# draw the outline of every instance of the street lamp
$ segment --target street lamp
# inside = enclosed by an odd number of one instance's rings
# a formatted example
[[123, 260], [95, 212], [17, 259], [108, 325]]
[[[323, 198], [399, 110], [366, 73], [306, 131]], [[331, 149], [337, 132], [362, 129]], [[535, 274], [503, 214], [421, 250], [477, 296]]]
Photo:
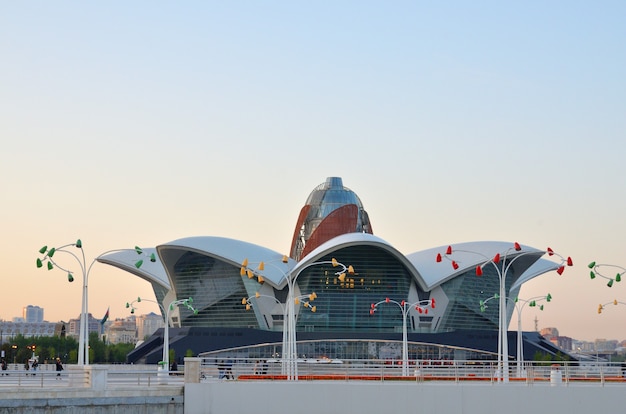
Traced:
[[601, 314], [605, 307], [606, 306], [610, 304], [617, 305], [619, 304], [626, 305], [626, 303], [621, 301], [618, 301], [616, 298], [614, 301], [608, 302], [604, 304], [599, 304], [598, 307], [598, 314]]
[[169, 362], [169, 318], [170, 312], [176, 308], [180, 305], [183, 305], [193, 312], [194, 314], [198, 314], [198, 311], [192, 306], [193, 300], [191, 297], [187, 299], [181, 299], [172, 301], [169, 305], [166, 312], [166, 319], [164, 329], [164, 335], [163, 354], [161, 364], [163, 370], [169, 371], [170, 367]]
[[[608, 280], [607, 285], [608, 287], [612, 287], [614, 282], [620, 282], [622, 277], [626, 272], [626, 268], [617, 265], [607, 264], [598, 264], [594, 261], [587, 265], [591, 269], [590, 274], [591, 279], [595, 279], [597, 275]], [[614, 278], [604, 275], [601, 271], [602, 267], [607, 268], [619, 269]]]
[[[287, 366], [285, 372], [288, 380], [298, 380], [296, 329], [295, 323], [295, 305], [299, 304], [302, 296], [296, 297], [294, 293], [295, 283], [299, 275], [306, 269], [313, 266], [329, 264], [333, 267], [339, 267], [342, 269], [334, 273], [340, 281], [345, 281], [346, 273], [354, 275], [354, 270], [352, 266], [346, 266], [333, 258], [329, 261], [321, 261], [309, 263], [300, 267], [297, 266], [291, 270], [285, 271], [273, 263], [269, 262], [267, 264], [277, 268], [283, 275], [287, 283], [288, 291], [286, 306], [284, 313], [286, 317], [283, 321], [283, 364]], [[259, 262], [256, 269], [251, 269], [248, 265], [248, 259], [244, 259], [240, 272], [241, 276], [246, 276], [251, 279], [256, 276], [258, 283], [264, 283], [264, 278], [261, 272], [265, 269], [265, 262]], [[288, 264], [288, 258], [285, 254], [280, 261], [284, 264]]]
[[[261, 298], [267, 298], [272, 300], [280, 306], [283, 312], [283, 328], [284, 326], [284, 321], [287, 320], [287, 312], [288, 306], [282, 303], [273, 296], [261, 294], [257, 291], [254, 296], [245, 298], [242, 299], [242, 305], [244, 305], [246, 310], [250, 310], [254, 305], [252, 300], [256, 301]], [[284, 376], [288, 372], [288, 368], [286, 352], [288, 340], [288, 334], [284, 328], [282, 341], [283, 347], [281, 361], [281, 372]], [[317, 298], [317, 296], [314, 292], [308, 295], [301, 295], [295, 298], [296, 304], [300, 304], [300, 301], [305, 300], [302, 303], [304, 307], [315, 313], [317, 308], [309, 303]]]
[[370, 309], [370, 315], [374, 315], [379, 305], [384, 304], [389, 304], [389, 303], [397, 305], [401, 310], [403, 319], [402, 332], [403, 336], [402, 358], [402, 376], [405, 377], [409, 375], [408, 358], [408, 344], [407, 321], [407, 317], [409, 314], [410, 310], [414, 308], [419, 313], [428, 314], [428, 308], [435, 309], [435, 299], [425, 300], [418, 301], [410, 304], [403, 299], [401, 302], [388, 298], [384, 300], [376, 303], [372, 303]]
[[[53, 247], [44, 246], [38, 251], [42, 256], [36, 259], [36, 264], [37, 268], [43, 268], [45, 262], [47, 270], [51, 270], [56, 267], [61, 270], [67, 273], [68, 282], [74, 282], [74, 272], [58, 264], [54, 257], [55, 253], [66, 253], [73, 257], [79, 265], [83, 283], [82, 290], [82, 304], [80, 317], [79, 338], [78, 365], [89, 365], [89, 344], [88, 321], [88, 280], [91, 269], [98, 259], [105, 255], [114, 252], [121, 251], [124, 249], [116, 249], [107, 251], [99, 255], [88, 265], [82, 245], [82, 241], [79, 239], [74, 243], [67, 244], [57, 248]], [[143, 256], [144, 254], [141, 248], [136, 246], [135, 251], [139, 256]], [[81, 257], [68, 248], [75, 247], [81, 251]], [[135, 264], [138, 269], [143, 265], [143, 259], [139, 259]], [[156, 262], [156, 257], [154, 253], [149, 256], [150, 262]]]
[[[514, 303], [518, 318], [517, 323], [517, 378], [521, 377], [526, 371], [522, 369], [523, 361], [524, 361], [523, 354], [522, 322], [521, 316], [524, 306], [535, 307], [537, 306], [537, 302], [544, 300], [549, 303], [552, 299], [552, 297], [549, 293], [545, 296], [539, 296], [528, 299], [515, 298]], [[483, 301], [479, 301], [481, 312], [484, 312], [488, 306], [486, 305], [490, 300], [499, 298], [499, 294], [494, 294], [493, 296]], [[543, 311], [544, 306], [539, 304], [539, 309]], [[510, 301], [510, 298], [505, 298]]]
[[[254, 305], [252, 299], [258, 300], [260, 298], [268, 298], [272, 300], [277, 303], [280, 307], [283, 313], [283, 321], [282, 344], [283, 348], [281, 354], [282, 354], [281, 363], [281, 373], [286, 374], [287, 367], [286, 362], [286, 352], [285, 354], [287, 339], [287, 333], [284, 327], [284, 322], [287, 318], [287, 308], [286, 304], [281, 303], [278, 299], [273, 296], [267, 295], [263, 295], [258, 292], [256, 292], [254, 297], [243, 298], [241, 302], [245, 307], [246, 310], [251, 310]], [[269, 330], [269, 322], [266, 321], [268, 328]]]
[[[450, 258], [455, 253], [466, 253], [476, 255], [484, 259], [484, 261], [476, 266], [475, 270], [476, 276], [482, 276], [484, 267], [491, 264], [498, 274], [499, 282], [499, 311], [498, 342], [498, 368], [503, 370], [502, 382], [508, 382], [509, 378], [508, 343], [507, 330], [508, 332], [508, 320], [506, 312], [506, 278], [511, 267], [516, 260], [527, 255], [532, 254], [536, 255], [538, 252], [534, 250], [520, 253], [513, 253], [522, 251], [521, 245], [515, 241], [514, 245], [502, 253], [497, 253], [492, 259], [482, 253], [474, 251], [458, 249], [453, 250], [452, 246], [448, 246], [444, 254], [438, 253], [436, 257], [436, 262], [441, 262], [444, 258], [450, 261], [454, 270], [459, 269], [459, 262]], [[562, 260], [556, 271], [560, 276], [563, 272], [566, 266], [574, 266], [571, 257], [566, 258], [556, 253], [549, 247], [541, 254], [555, 255]], [[501, 381], [500, 375], [497, 382]], [[509, 259], [509, 255], [514, 256]]]
[[157, 301], [138, 297], [138, 298], [129, 303], [128, 301], [125, 305], [126, 309], [131, 308], [130, 313], [133, 315], [136, 309], [134, 305], [136, 303], [145, 302], [149, 302], [157, 304], [162, 313], [163, 318], [165, 314], [165, 312], [163, 306], [158, 302]]

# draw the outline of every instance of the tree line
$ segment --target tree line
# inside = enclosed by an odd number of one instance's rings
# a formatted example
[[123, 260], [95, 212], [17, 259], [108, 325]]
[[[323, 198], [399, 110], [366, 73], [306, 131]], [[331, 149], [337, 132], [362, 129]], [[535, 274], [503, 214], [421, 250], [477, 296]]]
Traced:
[[[76, 364], [78, 357], [78, 342], [75, 338], [66, 336], [43, 336], [27, 337], [19, 334], [9, 340], [4, 340], [0, 348], [4, 355], [5, 360], [9, 363], [23, 363], [34, 355], [38, 357], [39, 363], [52, 363], [58, 357], [66, 364]], [[135, 348], [133, 343], [106, 344], [97, 333], [90, 333], [89, 340], [89, 363], [125, 363], [127, 354]]]

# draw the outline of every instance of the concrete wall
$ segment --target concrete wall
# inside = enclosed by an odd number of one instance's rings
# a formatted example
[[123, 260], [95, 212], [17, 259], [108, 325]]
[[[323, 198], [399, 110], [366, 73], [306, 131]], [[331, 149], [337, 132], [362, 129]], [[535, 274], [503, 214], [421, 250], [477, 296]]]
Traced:
[[132, 387], [127, 390], [96, 392], [92, 390], [47, 390], [43, 389], [35, 390], [28, 390], [20, 389], [17, 393], [4, 389], [0, 391], [0, 414], [99, 414], [137, 413], [142, 414], [184, 414], [182, 387], [158, 389], [142, 389], [138, 387]]
[[454, 413], [475, 414], [569, 413], [614, 412], [626, 403], [626, 387], [622, 385], [568, 385], [552, 386], [545, 384], [528, 386], [524, 384], [443, 383], [353, 382], [330, 381], [300, 382], [223, 381], [185, 385], [185, 414], [236, 414], [241, 413], [270, 414], [294, 412], [299, 414], [366, 413], [405, 413], [450, 414]]

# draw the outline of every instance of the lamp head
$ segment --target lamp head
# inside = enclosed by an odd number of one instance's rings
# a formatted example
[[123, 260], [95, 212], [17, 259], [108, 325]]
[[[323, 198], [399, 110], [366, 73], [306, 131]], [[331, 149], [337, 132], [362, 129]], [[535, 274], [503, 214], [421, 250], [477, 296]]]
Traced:
[[75, 244], [76, 247], [80, 249], [82, 248], [82, 241], [79, 239], [78, 239]]

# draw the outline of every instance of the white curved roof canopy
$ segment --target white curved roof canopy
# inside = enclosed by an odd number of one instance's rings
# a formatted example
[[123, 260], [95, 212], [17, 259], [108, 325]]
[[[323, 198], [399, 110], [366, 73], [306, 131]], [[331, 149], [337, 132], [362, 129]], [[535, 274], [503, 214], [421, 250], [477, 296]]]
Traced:
[[[460, 266], [455, 271], [447, 260], [436, 262], [437, 254], [446, 252], [447, 245], [412, 253], [405, 256], [385, 240], [368, 233], [348, 233], [336, 237], [320, 245], [299, 262], [289, 258], [287, 263], [282, 263], [283, 254], [255, 244], [229, 238], [209, 236], [182, 238], [148, 249], [144, 249], [145, 254], [157, 253], [160, 259], [153, 263], [146, 259], [139, 270], [134, 264], [140, 259], [133, 248], [101, 256], [98, 261], [120, 268], [167, 289], [172, 289], [167, 273], [172, 271], [177, 259], [188, 250], [199, 254], [217, 258], [238, 268], [246, 258], [250, 269], [255, 269], [262, 260], [265, 264], [265, 269], [259, 272], [271, 286], [281, 290], [286, 284], [286, 276], [290, 274], [297, 275], [300, 271], [333, 252], [347, 247], [367, 245], [376, 247], [386, 251], [406, 267], [423, 290], [428, 291], [492, 258], [498, 253], [512, 258], [522, 255], [536, 257], [536, 261], [527, 269], [510, 289], [515, 289], [530, 279], [558, 268], [557, 263], [541, 258], [545, 251], [521, 244], [521, 251], [514, 251], [512, 242], [490, 241], [482, 241], [453, 244], [453, 258]], [[340, 263], [342, 257], [335, 257]], [[352, 263], [343, 263], [347, 266]]]
[[[113, 266], [131, 273], [153, 284], [156, 284], [170, 290], [171, 286], [164, 267], [159, 259], [155, 262], [151, 262], [148, 257], [152, 254], [156, 254], [156, 248], [147, 248], [143, 250], [144, 255], [138, 255], [134, 249], [127, 249], [104, 255], [97, 259], [99, 262]], [[142, 266], [138, 268], [134, 265], [139, 259], [143, 260]]]
[[292, 259], [288, 259], [288, 263], [282, 263], [283, 254], [261, 246], [238, 240], [221, 237], [206, 236], [202, 237], [192, 237], [179, 239], [157, 246], [156, 250], [167, 271], [172, 272], [177, 259], [185, 252], [192, 251], [199, 254], [217, 258], [236, 267], [240, 267], [245, 259], [248, 259], [248, 265], [249, 269], [255, 269], [262, 260], [265, 265], [265, 270], [257, 272], [262, 274], [266, 282], [273, 286], [278, 288], [285, 284], [284, 277], [297, 263]]
[[[347, 233], [336, 237], [322, 244], [308, 254], [302, 261], [298, 263], [293, 272], [297, 274], [299, 268], [310, 265], [320, 258], [333, 252], [351, 246], [360, 246], [367, 245], [377, 247], [387, 252], [408, 268], [410, 272], [423, 290], [427, 288], [421, 275], [414, 266], [407, 258], [406, 256], [396, 249], [389, 243], [383, 239], [368, 233]], [[334, 257], [341, 263], [341, 257]], [[351, 263], [343, 263], [347, 266]]]
[[[529, 246], [521, 245], [521, 251], [515, 251], [511, 242], [491, 241], [478, 241], [474, 242], [457, 243], [452, 245], [453, 253], [451, 257], [460, 267], [455, 270], [452, 266], [450, 261], [446, 260], [439, 262], [435, 261], [438, 253], [444, 255], [448, 246], [442, 246], [412, 253], [406, 256], [421, 274], [425, 276], [425, 282], [429, 290], [491, 259], [499, 252], [503, 259], [505, 254], [510, 258], [524, 255], [539, 258], [544, 254], [544, 250], [539, 250]], [[527, 277], [525, 272], [519, 279], [528, 280], [532, 277]], [[537, 267], [533, 272], [534, 277], [542, 273], [535, 273], [542, 267]]]

